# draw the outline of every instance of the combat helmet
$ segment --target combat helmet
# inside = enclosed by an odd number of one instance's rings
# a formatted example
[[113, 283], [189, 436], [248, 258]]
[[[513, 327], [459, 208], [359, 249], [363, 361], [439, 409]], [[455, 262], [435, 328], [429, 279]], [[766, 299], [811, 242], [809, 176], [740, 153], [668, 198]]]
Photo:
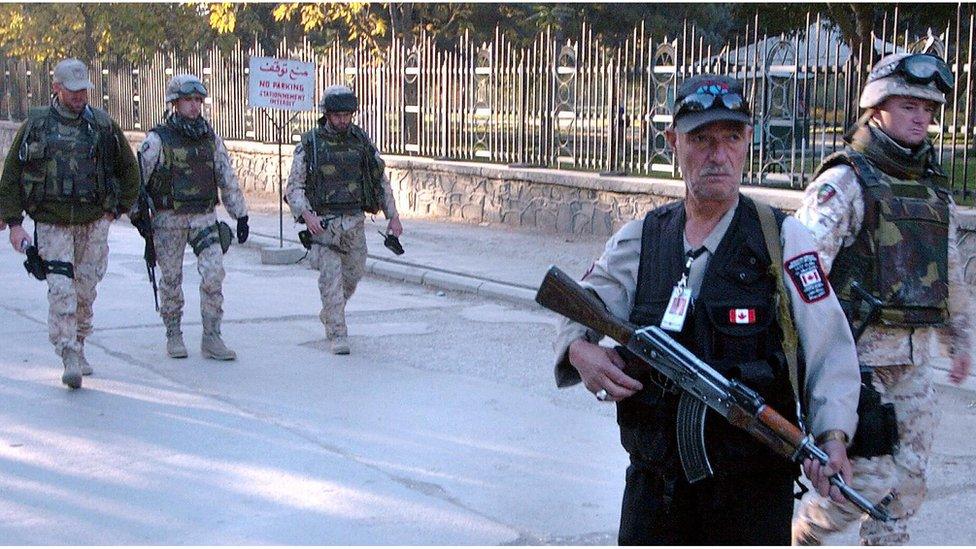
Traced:
[[320, 110], [324, 113], [349, 112], [357, 112], [359, 107], [358, 100], [352, 89], [344, 85], [332, 85], [325, 89], [319, 105]]
[[877, 107], [889, 96], [908, 96], [933, 101], [939, 104], [946, 104], [945, 94], [953, 89], [953, 80], [952, 75], [945, 63], [939, 58], [930, 54], [917, 54], [901, 52], [885, 56], [876, 63], [868, 77], [860, 98], [859, 106], [865, 109]]
[[206, 88], [202, 82], [196, 75], [190, 74], [180, 74], [174, 76], [166, 86], [165, 102], [174, 102], [180, 98], [195, 94], [199, 95], [203, 97], [207, 97], [208, 93]]

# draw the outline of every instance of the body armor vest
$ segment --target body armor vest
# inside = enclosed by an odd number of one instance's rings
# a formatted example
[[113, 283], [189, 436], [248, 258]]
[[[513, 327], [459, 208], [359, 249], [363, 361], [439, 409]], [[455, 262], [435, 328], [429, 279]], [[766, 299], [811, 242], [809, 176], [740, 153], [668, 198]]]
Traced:
[[152, 130], [160, 137], [162, 144], [159, 162], [150, 179], [149, 192], [157, 208], [162, 210], [171, 209], [176, 213], [206, 213], [212, 211], [219, 200], [214, 157], [216, 144], [213, 135], [195, 141], [162, 123]]
[[306, 195], [313, 210], [319, 215], [332, 214], [353, 214], [361, 212], [376, 213], [381, 207], [383, 194], [381, 182], [383, 168], [376, 163], [374, 151], [366, 136], [353, 125], [345, 134], [330, 132], [317, 128], [305, 134], [302, 139], [307, 171]]
[[114, 142], [110, 119], [89, 108], [76, 119], [67, 119], [60, 115], [53, 107], [31, 109], [18, 157], [23, 164], [22, 179], [27, 212], [32, 213], [42, 202], [58, 202], [82, 204], [102, 204], [106, 210], [113, 210], [116, 204], [116, 190], [115, 179], [106, 177], [104, 166], [114, 160], [114, 152], [105, 144]]
[[863, 193], [864, 215], [861, 229], [852, 245], [841, 249], [834, 262], [829, 279], [850, 319], [862, 323], [868, 313], [868, 304], [851, 289], [855, 282], [882, 303], [878, 320], [883, 324], [897, 326], [921, 326], [944, 325], [948, 319], [948, 255], [949, 193], [939, 186], [933, 172], [929, 171], [919, 180], [901, 180], [878, 170], [866, 156], [848, 147], [826, 158], [816, 175], [837, 164], [846, 164], [854, 170]]
[[[688, 313], [681, 333], [670, 335], [726, 377], [739, 379], [762, 396], [766, 402], [788, 419], [796, 421], [796, 408], [782, 345], [782, 337], [775, 309], [776, 279], [771, 273], [769, 256], [754, 203], [742, 195], [727, 232], [707, 265], [701, 288]], [[638, 282], [630, 321], [638, 326], [660, 325], [673, 288], [681, 276], [685, 261], [683, 242], [685, 211], [682, 202], [675, 202], [648, 213], [644, 220]], [[618, 403], [618, 422], [624, 447], [647, 464], [669, 475], [680, 475], [680, 466], [676, 445], [677, 395], [666, 392], [652, 379], [640, 379], [645, 388], [635, 396]], [[775, 470], [794, 472], [797, 468], [709, 409], [706, 419], [705, 438], [707, 452], [717, 475]], [[753, 314], [749, 323], [737, 323], [734, 314], [743, 310]], [[785, 216], [776, 210], [776, 221], [780, 226]]]

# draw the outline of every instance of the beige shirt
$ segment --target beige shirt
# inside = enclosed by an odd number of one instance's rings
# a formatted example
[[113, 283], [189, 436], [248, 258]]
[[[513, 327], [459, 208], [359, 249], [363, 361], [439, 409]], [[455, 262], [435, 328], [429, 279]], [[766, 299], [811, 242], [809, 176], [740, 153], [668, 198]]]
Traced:
[[[852, 437], [856, 426], [860, 378], [854, 343], [843, 312], [833, 291], [828, 297], [809, 303], [803, 300], [783, 265], [783, 274], [807, 368], [805, 390], [808, 402], [807, 422], [811, 434], [818, 435], [830, 429], [838, 429]], [[582, 285], [596, 292], [612, 314], [627, 320], [634, 305], [640, 256], [643, 220], [634, 220], [625, 225], [607, 243], [603, 254], [582, 281]], [[556, 360], [555, 372], [558, 386], [567, 386], [580, 382], [579, 374], [568, 361], [568, 348], [571, 342], [579, 338], [595, 343], [604, 337], [577, 323], [563, 319], [555, 342]], [[781, 238], [784, 258], [791, 258], [817, 250], [809, 232], [795, 218], [787, 217], [782, 225]], [[730, 210], [705, 240], [707, 251], [694, 262], [703, 270], [728, 228], [734, 212]], [[690, 248], [685, 240], [686, 251]]]
[[[867, 328], [858, 342], [858, 352], [862, 363], [869, 366], [880, 366], [918, 364], [921, 359], [912, 351], [927, 347], [912, 341], [921, 337], [932, 340], [942, 355], [949, 355], [956, 351], [971, 352], [970, 291], [964, 279], [964, 267], [958, 245], [958, 211], [954, 202], [949, 203], [948, 270], [950, 327], [937, 329], [927, 328], [916, 329], [875, 325]], [[839, 165], [826, 170], [808, 186], [795, 217], [812, 232], [825, 269], [829, 272], [833, 262], [842, 249], [853, 244], [862, 227], [864, 212], [863, 192], [852, 167], [845, 165]], [[833, 189], [824, 199], [819, 199], [821, 191], [826, 185]]]

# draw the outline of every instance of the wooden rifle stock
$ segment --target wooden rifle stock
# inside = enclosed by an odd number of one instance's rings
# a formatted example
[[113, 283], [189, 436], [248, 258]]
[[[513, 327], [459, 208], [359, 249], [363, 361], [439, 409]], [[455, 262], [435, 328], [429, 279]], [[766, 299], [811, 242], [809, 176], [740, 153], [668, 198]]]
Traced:
[[801, 430], [781, 415], [774, 409], [767, 405], [761, 407], [758, 414], [754, 415], [747, 410], [737, 405], [732, 405], [728, 421], [732, 424], [744, 430], [781, 456], [792, 460], [803, 444], [805, 436]]
[[534, 300], [544, 307], [602, 334], [606, 335], [624, 346], [629, 342], [636, 328], [632, 325], [617, 318], [610, 314], [603, 302], [592, 292], [587, 290], [556, 266], [552, 266], [546, 274]]

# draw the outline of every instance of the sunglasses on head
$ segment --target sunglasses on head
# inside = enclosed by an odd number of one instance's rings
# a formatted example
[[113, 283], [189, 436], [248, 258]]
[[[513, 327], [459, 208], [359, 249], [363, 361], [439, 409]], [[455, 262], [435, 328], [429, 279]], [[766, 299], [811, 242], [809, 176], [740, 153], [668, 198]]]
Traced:
[[727, 92], [715, 94], [708, 91], [700, 90], [697, 93], [690, 94], [678, 102], [675, 111], [674, 117], [686, 114], [704, 111], [713, 108], [718, 108], [723, 107], [729, 110], [738, 111], [749, 115], [749, 107], [748, 103], [740, 94]]
[[[895, 73], [900, 74], [908, 83], [926, 85], [933, 82], [941, 92], [947, 93], [953, 90], [953, 75], [944, 61], [934, 55], [926, 54], [914, 54], [900, 60], [889, 74]], [[886, 74], [878, 77], [888, 76]]]

